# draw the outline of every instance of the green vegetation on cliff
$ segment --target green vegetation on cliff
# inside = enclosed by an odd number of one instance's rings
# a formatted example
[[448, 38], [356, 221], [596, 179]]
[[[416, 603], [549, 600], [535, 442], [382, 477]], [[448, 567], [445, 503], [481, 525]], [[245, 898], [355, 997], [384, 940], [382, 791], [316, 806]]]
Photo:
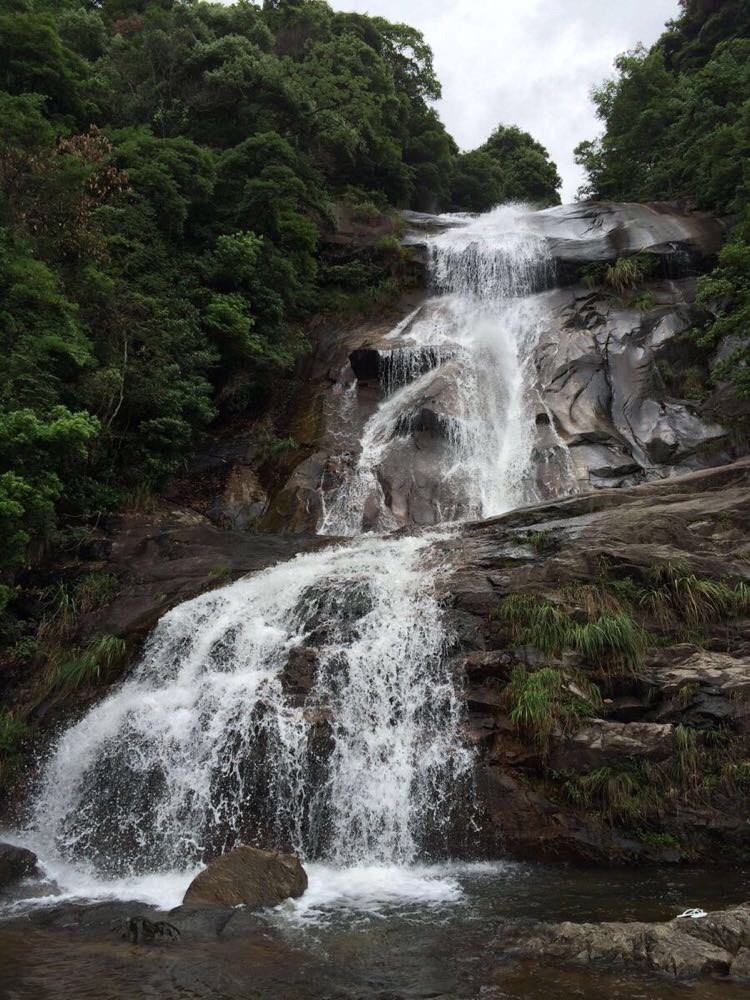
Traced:
[[715, 270], [699, 281], [698, 303], [706, 308], [706, 321], [693, 333], [703, 347], [712, 348], [727, 337], [728, 350], [714, 366], [714, 377], [732, 381], [742, 395], [750, 395], [750, 8], [744, 0], [681, 0], [681, 13], [650, 50], [640, 47], [617, 58], [617, 74], [594, 92], [594, 102], [605, 129], [603, 138], [579, 144], [576, 153], [589, 178], [583, 194], [599, 198], [634, 201], [685, 199], [698, 208], [728, 217], [734, 226], [731, 237], [722, 250]]
[[[13, 619], [17, 573], [37, 560], [61, 525], [68, 531], [109, 510], [147, 503], [183, 466], [208, 426], [219, 417], [263, 416], [275, 381], [305, 350], [305, 323], [314, 313], [370, 305], [399, 290], [407, 271], [390, 207], [481, 209], [504, 199], [557, 200], [558, 174], [540, 145], [516, 128], [500, 127], [478, 152], [460, 155], [431, 104], [440, 94], [429, 47], [416, 29], [379, 18], [333, 11], [323, 0], [243, 0], [230, 4], [184, 0], [4, 0], [0, 5], [0, 331], [4, 361], [0, 378], [0, 640], [22, 641], [26, 627]], [[325, 241], [334, 231], [336, 202], [360, 223], [378, 225], [379, 238], [352, 254]]]
[[[735, 636], [741, 644], [750, 608], [750, 590], [742, 580], [702, 576], [683, 559], [656, 562], [639, 568], [599, 556], [595, 576], [551, 589], [548, 596], [514, 591], [503, 597], [492, 615], [502, 641], [519, 659], [500, 683], [500, 702], [518, 740], [532, 752], [525, 765], [542, 792], [586, 814], [592, 814], [654, 849], [667, 849], [689, 859], [696, 848], [676, 838], [684, 825], [679, 811], [684, 808], [726, 811], [730, 815], [744, 812], [750, 778], [747, 734], [743, 720], [747, 696], [741, 685], [722, 692], [708, 680], [712, 655], [722, 664], [733, 661], [716, 647], [731, 648]], [[596, 735], [599, 727], [636, 721], [633, 744], [615, 753]], [[679, 671], [689, 657], [670, 657], [678, 649], [700, 657], [705, 643], [705, 674], [687, 672], [684, 683], [669, 683], [670, 669]], [[652, 733], [671, 729], [671, 747], [648, 759], [648, 742], [638, 743], [639, 724]], [[593, 727], [576, 749], [585, 748], [583, 760], [576, 758], [575, 735]], [[555, 560], [549, 551], [540, 557]]]

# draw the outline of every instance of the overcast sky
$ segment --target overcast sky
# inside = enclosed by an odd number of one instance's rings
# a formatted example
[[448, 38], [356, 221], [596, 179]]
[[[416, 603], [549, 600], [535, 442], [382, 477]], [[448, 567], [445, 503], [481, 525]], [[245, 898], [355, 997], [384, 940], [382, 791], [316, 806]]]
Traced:
[[573, 200], [582, 178], [573, 158], [573, 149], [580, 140], [594, 136], [599, 127], [589, 96], [591, 87], [611, 74], [614, 57], [641, 41], [648, 45], [658, 37], [666, 21], [677, 14], [679, 0], [473, 0], [328, 0], [335, 9], [366, 12], [419, 27], [434, 51], [436, 71], [444, 89], [438, 112], [461, 148], [470, 149], [483, 142], [498, 123], [517, 124], [530, 132], [548, 148], [563, 179], [563, 201]]

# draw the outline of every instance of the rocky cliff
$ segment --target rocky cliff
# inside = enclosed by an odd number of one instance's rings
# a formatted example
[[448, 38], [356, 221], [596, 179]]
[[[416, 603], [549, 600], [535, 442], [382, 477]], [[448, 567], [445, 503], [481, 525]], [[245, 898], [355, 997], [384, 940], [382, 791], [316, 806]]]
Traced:
[[[533, 351], [528, 391], [537, 414], [534, 447], [537, 498], [636, 484], [728, 462], [746, 452], [749, 408], [724, 386], [710, 387], [708, 375], [711, 359], [688, 336], [700, 314], [695, 304], [696, 275], [708, 265], [720, 244], [724, 227], [714, 219], [686, 212], [675, 204], [623, 205], [591, 203], [524, 215], [525, 224], [543, 239], [550, 261], [543, 298], [542, 327]], [[423, 296], [409, 296], [387, 323], [367, 323], [321, 337], [306, 370], [307, 390], [321, 399], [316, 428], [307, 438], [307, 454], [271, 498], [262, 523], [275, 531], [310, 531], [320, 522], [325, 494], [341, 485], [359, 460], [363, 427], [394, 385], [419, 379], [419, 388], [405, 400], [390, 443], [383, 449], [377, 469], [378, 487], [396, 524], [437, 524], [458, 501], [446, 488], [444, 474], [457, 421], [461, 419], [458, 385], [463, 373], [461, 357], [446, 334], [416, 350], [407, 341], [416, 324], [440, 328], [450, 324], [443, 299], [432, 298], [428, 287]], [[450, 219], [407, 213], [406, 245], [427, 265], [426, 236], [450, 224]], [[377, 523], [375, 499], [364, 505], [364, 527]]]
[[[533, 214], [529, 223], [546, 243], [549, 261], [540, 328], [528, 360], [528, 399], [534, 408], [531, 493], [539, 500], [498, 518], [465, 524], [438, 546], [448, 569], [439, 583], [451, 631], [455, 672], [467, 705], [467, 737], [478, 749], [475, 806], [482, 848], [525, 856], [600, 861], [727, 859], [747, 855], [750, 839], [747, 790], [750, 785], [750, 656], [748, 515], [750, 483], [746, 405], [724, 387], [708, 385], [709, 361], [686, 335], [695, 319], [695, 274], [714, 255], [723, 231], [719, 223], [670, 206], [586, 205]], [[78, 596], [76, 618], [52, 617], [47, 638], [82, 656], [102, 637], [120, 642], [119, 651], [78, 688], [56, 680], [49, 663], [9, 664], [0, 678], [6, 704], [31, 726], [27, 740], [90, 701], [121, 676], [160, 614], [190, 597], [299, 552], [336, 541], [313, 534], [325, 516], [325, 502], [351, 474], [362, 452], [363, 430], [395, 386], [413, 388], [401, 396], [351, 527], [353, 532], [383, 525], [415, 531], [444, 521], [461, 488], [444, 475], [458, 416], [456, 387], [464, 373], [450, 337], [415, 348], [408, 335], [414, 323], [441, 325], [442, 301], [425, 288], [406, 295], [371, 319], [323, 320], [312, 330], [314, 349], [285, 392], [286, 411], [278, 426], [294, 443], [282, 455], [269, 458], [257, 429], [216, 436], [160, 511], [104, 521], [48, 568]], [[286, 692], [303, 701], [316, 681], [315, 655], [293, 649], [283, 680]], [[425, 234], [446, 221], [411, 215], [407, 242], [418, 260]], [[603, 271], [636, 254], [640, 271], [627, 277]], [[330, 719], [319, 717], [321, 747]]]
[[746, 856], [750, 845], [750, 588], [750, 548], [746, 528], [750, 511], [750, 460], [720, 468], [622, 490], [607, 490], [520, 510], [490, 521], [469, 525], [445, 545], [453, 570], [444, 585], [456, 642], [456, 673], [463, 678], [468, 711], [468, 734], [480, 752], [479, 787], [487, 828], [513, 854], [538, 858], [628, 862], [637, 859], [722, 861]]

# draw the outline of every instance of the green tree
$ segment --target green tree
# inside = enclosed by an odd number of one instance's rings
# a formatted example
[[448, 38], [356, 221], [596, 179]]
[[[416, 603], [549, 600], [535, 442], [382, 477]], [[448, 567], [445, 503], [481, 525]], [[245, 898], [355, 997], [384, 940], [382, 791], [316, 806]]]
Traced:
[[582, 194], [622, 200], [681, 199], [719, 215], [740, 217], [713, 273], [700, 279], [698, 301], [706, 310], [707, 319], [694, 333], [705, 347], [725, 346], [724, 358], [713, 368], [716, 378], [731, 380], [742, 395], [750, 393], [748, 333], [750, 326], [750, 227], [747, 214], [750, 203], [750, 8], [740, 0], [682, 0], [681, 13], [649, 51], [642, 47], [617, 59], [615, 77], [594, 92], [594, 102], [605, 129], [601, 139], [581, 143], [575, 152], [588, 177]]
[[458, 155], [454, 163], [451, 179], [451, 204], [457, 209], [467, 210], [471, 212], [483, 212], [501, 203], [505, 195], [505, 178], [502, 167], [498, 160], [482, 149], [478, 149]]
[[515, 126], [500, 125], [479, 149], [492, 157], [501, 169], [503, 176], [502, 200], [507, 201], [528, 201], [542, 206], [560, 204], [559, 190], [561, 183], [555, 164], [550, 161], [548, 151], [528, 133]]

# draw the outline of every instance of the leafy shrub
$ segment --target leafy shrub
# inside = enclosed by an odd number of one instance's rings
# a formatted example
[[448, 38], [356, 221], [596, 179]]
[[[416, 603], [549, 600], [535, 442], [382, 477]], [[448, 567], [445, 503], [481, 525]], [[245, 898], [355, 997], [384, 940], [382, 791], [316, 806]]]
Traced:
[[382, 211], [372, 201], [368, 200], [354, 205], [352, 212], [352, 216], [354, 220], [362, 224], [372, 226], [377, 224], [380, 220], [382, 216]]

